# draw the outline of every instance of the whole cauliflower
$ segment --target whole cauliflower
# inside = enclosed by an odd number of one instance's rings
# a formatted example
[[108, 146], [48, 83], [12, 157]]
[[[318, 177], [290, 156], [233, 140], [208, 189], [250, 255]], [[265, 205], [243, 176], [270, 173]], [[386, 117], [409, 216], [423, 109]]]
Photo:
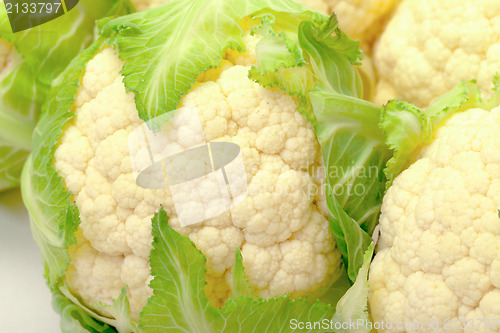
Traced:
[[[384, 198], [380, 220], [381, 234], [378, 251], [371, 266], [369, 303], [374, 321], [392, 322], [393, 329], [380, 332], [433, 332], [437, 330], [445, 332], [498, 332], [498, 326], [493, 326], [500, 315], [500, 106], [490, 111], [476, 107], [457, 113], [447, 120], [437, 131], [431, 144], [425, 147], [412, 165], [397, 177]], [[487, 327], [481, 320], [490, 320]], [[422, 323], [420, 328], [410, 323]], [[397, 323], [410, 325], [396, 327]], [[469, 325], [466, 329], [465, 319]]]
[[373, 59], [380, 78], [376, 91], [375, 102], [381, 104], [392, 98], [396, 98], [410, 102], [420, 107], [426, 107], [433, 99], [454, 87], [462, 79], [477, 79], [481, 91], [489, 91], [493, 75], [500, 73], [500, 5], [499, 1], [467, 0], [404, 0], [398, 7], [375, 45]]
[[[287, 293], [294, 297], [304, 296], [318, 290], [327, 283], [340, 264], [341, 259], [330, 231], [324, 193], [315, 196], [316, 191], [305, 190], [321, 187], [324, 180], [306, 171], [321, 168], [321, 151], [311, 124], [297, 110], [298, 103], [286, 93], [262, 87], [248, 78], [248, 70], [256, 61], [254, 48], [259, 37], [246, 35], [247, 54], [229, 51], [219, 68], [201, 74], [194, 88], [181, 99], [182, 106], [197, 106], [204, 134], [208, 141], [234, 142], [241, 148], [248, 181], [248, 196], [229, 212], [192, 226], [180, 227], [170, 191], [145, 189], [136, 184], [131, 164], [128, 143], [129, 134], [144, 122], [139, 118], [132, 93], [126, 92], [120, 72], [123, 64], [111, 48], [105, 48], [88, 62], [75, 103], [76, 121], [65, 130], [55, 154], [55, 166], [73, 195], [80, 212], [81, 221], [77, 244], [70, 249], [71, 264], [66, 276], [69, 286], [89, 304], [100, 302], [110, 304], [119, 294], [124, 285], [128, 285], [132, 318], [136, 319], [152, 293], [148, 285], [151, 279], [148, 258], [152, 244], [151, 219], [161, 206], [168, 212], [170, 227], [184, 236], [188, 236], [207, 258], [207, 295], [214, 306], [221, 306], [231, 294], [231, 271], [236, 247], [241, 249], [248, 279], [258, 295], [266, 298]], [[179, 128], [176, 135], [181, 146], [194, 140]]]
[[[313, 321], [324, 319], [342, 321], [367, 319], [367, 269], [373, 250], [369, 234], [375, 225], [385, 184], [381, 168], [376, 178], [367, 178], [360, 169], [378, 167], [390, 158], [382, 129], [377, 124], [381, 111], [377, 105], [362, 100], [363, 82], [355, 67], [362, 56], [358, 44], [339, 29], [336, 17], [313, 13], [295, 0], [269, 1], [182, 0], [103, 22], [95, 42], [75, 59], [55, 83], [34, 134], [34, 148], [24, 168], [22, 182], [23, 199], [30, 213], [33, 235], [41, 251], [48, 285], [51, 289], [63, 332], [116, 330], [120, 332], [274, 332], [290, 324], [290, 320]], [[351, 186], [367, 188], [361, 196], [350, 190]], [[349, 229], [334, 233], [332, 222]], [[332, 208], [341, 215], [343, 221], [333, 221]], [[341, 190], [327, 196], [327, 184]], [[361, 235], [361, 245], [350, 241]], [[342, 171], [335, 174], [325, 172], [328, 168]]]

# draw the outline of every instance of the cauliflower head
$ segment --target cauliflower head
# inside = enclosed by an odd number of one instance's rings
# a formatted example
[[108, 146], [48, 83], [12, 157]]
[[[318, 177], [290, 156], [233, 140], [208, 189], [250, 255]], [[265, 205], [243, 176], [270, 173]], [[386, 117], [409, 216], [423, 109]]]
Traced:
[[[479, 326], [481, 320], [497, 320], [500, 316], [500, 216], [500, 106], [489, 111], [477, 107], [457, 113], [448, 119], [437, 131], [431, 144], [423, 148], [415, 162], [397, 177], [384, 198], [380, 222], [381, 234], [377, 253], [371, 265], [369, 302], [373, 319], [377, 322], [386, 321], [394, 324], [392, 332], [432, 332], [429, 323], [438, 321], [440, 329], [447, 325], [452, 332], [496, 332], [498, 328]], [[424, 328], [411, 327], [395, 329], [398, 322], [403, 323], [420, 322]], [[472, 320], [475, 324], [466, 329], [461, 320]]]
[[500, 72], [500, 3], [496, 1], [472, 1], [462, 0], [458, 1], [448, 0], [439, 1], [425, 0], [405, 0], [398, 7], [377, 42], [373, 54], [373, 60], [380, 79], [376, 89], [375, 102], [381, 104], [392, 98], [405, 100], [420, 107], [426, 107], [433, 99], [454, 87], [461, 79], [476, 79], [482, 91], [489, 91], [493, 75]]
[[[126, 92], [120, 72], [123, 64], [111, 48], [102, 49], [87, 65], [75, 102], [75, 121], [65, 130], [55, 154], [55, 166], [71, 192], [79, 209], [81, 221], [78, 243], [70, 249], [71, 265], [67, 273], [67, 284], [89, 304], [101, 302], [110, 304], [119, 294], [124, 285], [128, 285], [130, 305], [133, 318], [137, 318], [152, 292], [148, 285], [151, 279], [148, 258], [152, 244], [151, 223], [153, 215], [162, 207], [168, 212], [170, 227], [184, 236], [188, 236], [207, 258], [207, 294], [213, 305], [221, 306], [231, 294], [231, 269], [234, 262], [234, 248], [240, 248], [249, 281], [258, 295], [266, 298], [288, 293], [294, 297], [307, 295], [324, 287], [340, 265], [340, 256], [330, 231], [324, 193], [307, 190], [323, 186], [324, 180], [307, 171], [321, 168], [321, 151], [312, 126], [297, 110], [297, 101], [286, 93], [263, 87], [248, 78], [249, 67], [256, 62], [255, 47], [258, 37], [245, 35], [247, 53], [228, 52], [219, 69], [203, 73], [196, 84], [181, 100], [181, 105], [197, 107], [204, 134], [208, 141], [234, 142], [241, 148], [248, 182], [248, 196], [228, 212], [195, 225], [180, 227], [170, 191], [140, 188], [136, 183], [131, 164], [128, 143], [129, 134], [144, 122], [139, 118], [132, 92]], [[193, 135], [182, 126], [167, 134], [177, 136], [177, 143], [182, 147], [193, 144]], [[200, 188], [200, 195], [211, 195]]]
[[[162, 6], [104, 22], [94, 43], [76, 58], [56, 83], [34, 135], [35, 147], [23, 171], [22, 194], [32, 219], [33, 235], [41, 250], [47, 280], [67, 333], [82, 327], [98, 330], [111, 326], [120, 331], [140, 332], [151, 326], [198, 332], [222, 332], [276, 330], [293, 318], [310, 322], [322, 318], [366, 319], [367, 267], [373, 251], [369, 234], [375, 226], [385, 185], [381, 166], [391, 157], [378, 122], [381, 112], [378, 106], [360, 99], [364, 87], [355, 66], [362, 55], [357, 43], [346, 36], [334, 18], [312, 12], [294, 0], [264, 1], [186, 0], [169, 2]], [[209, 155], [217, 155], [213, 147], [237, 147], [237, 157], [228, 164], [191, 154], [201, 148]], [[182, 166], [153, 168], [155, 161], [191, 156]], [[198, 171], [203, 167], [210, 181], [198, 181], [201, 176], [172, 180], [169, 175], [183, 177]], [[234, 196], [232, 204], [226, 205], [216, 191]], [[378, 170], [377, 177], [366, 177], [364, 170]], [[244, 184], [245, 192], [233, 191], [233, 184]], [[339, 232], [332, 232], [332, 223], [338, 223]], [[326, 196], [329, 184], [336, 191]], [[333, 209], [341, 220], [333, 222]], [[240, 171], [233, 179], [233, 167]]]

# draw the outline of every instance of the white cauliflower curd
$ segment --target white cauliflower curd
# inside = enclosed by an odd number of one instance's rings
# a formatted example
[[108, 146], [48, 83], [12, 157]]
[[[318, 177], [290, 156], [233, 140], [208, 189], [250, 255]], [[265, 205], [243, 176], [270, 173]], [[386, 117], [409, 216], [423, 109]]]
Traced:
[[[380, 222], [381, 236], [377, 254], [372, 263], [369, 277], [370, 287], [369, 303], [374, 322], [392, 322], [393, 329], [379, 332], [499, 332], [500, 311], [500, 106], [490, 111], [479, 109], [470, 109], [453, 115], [437, 131], [433, 142], [423, 149], [415, 163], [397, 177], [384, 198]], [[422, 323], [422, 328], [412, 325], [396, 327], [396, 323]]]
[[476, 79], [481, 90], [489, 93], [493, 76], [500, 73], [500, 2], [496, 0], [404, 0], [398, 7], [374, 47], [373, 60], [380, 78], [376, 91], [375, 102], [381, 104], [392, 98], [396, 98], [407, 101], [421, 107], [427, 107], [433, 99], [450, 90], [462, 79]]
[[[81, 221], [78, 233], [78, 243], [70, 248], [71, 265], [65, 276], [71, 289], [89, 304], [100, 302], [108, 304], [118, 297], [123, 286], [127, 284], [132, 316], [135, 320], [153, 292], [148, 286], [151, 279], [148, 258], [152, 243], [151, 219], [161, 206], [169, 213], [169, 225], [182, 235], [188, 236], [207, 258], [207, 295], [213, 305], [220, 306], [231, 294], [230, 286], [235, 249], [240, 247], [248, 279], [258, 295], [268, 297], [289, 293], [293, 298], [309, 294], [328, 284], [329, 279], [340, 266], [340, 256], [329, 228], [324, 194], [316, 195], [318, 191], [304, 190], [320, 187], [324, 181], [307, 170], [320, 169], [323, 157], [311, 124], [298, 112], [295, 99], [280, 91], [264, 88], [248, 78], [249, 66], [256, 62], [254, 49], [257, 38], [246, 35], [247, 54], [228, 51], [220, 67], [201, 74], [193, 88], [181, 99], [181, 106], [196, 106], [207, 141], [234, 142], [241, 148], [248, 182], [248, 196], [228, 212], [198, 224], [181, 227], [175, 211], [171, 195], [167, 190], [144, 189], [136, 184], [132, 170], [128, 144], [128, 134], [144, 123], [139, 117], [134, 102], [134, 94], [126, 91], [120, 73], [123, 64], [111, 48], [104, 48], [87, 65], [74, 105], [75, 119], [65, 130], [55, 154], [55, 167], [64, 180], [79, 209]], [[179, 145], [189, 140], [178, 130]]]

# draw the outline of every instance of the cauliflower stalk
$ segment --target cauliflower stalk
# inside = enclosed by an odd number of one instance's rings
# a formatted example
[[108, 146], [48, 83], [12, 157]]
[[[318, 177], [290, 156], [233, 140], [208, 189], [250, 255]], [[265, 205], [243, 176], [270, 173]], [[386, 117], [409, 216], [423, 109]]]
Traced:
[[96, 20], [108, 16], [123, 15], [132, 12], [131, 5], [125, 0], [108, 0], [104, 1], [82, 0], [73, 8], [61, 17], [32, 28], [14, 33], [8, 18], [4, 4], [0, 4], [0, 191], [18, 186], [22, 168], [32, 146], [32, 133], [41, 111], [41, 106], [45, 99], [52, 82], [81, 50], [91, 44]]
[[500, 93], [496, 78], [496, 95], [487, 103], [481, 103], [480, 93], [475, 82], [463, 82], [451, 92], [438, 99], [424, 112], [401, 103], [390, 102], [386, 121], [394, 120], [396, 115], [407, 118], [418, 113], [430, 121], [420, 124], [428, 131], [420, 137], [421, 145], [407, 148], [418, 151], [408, 158], [412, 164], [396, 178], [384, 197], [380, 222], [381, 235], [377, 253], [371, 265], [369, 303], [374, 320], [395, 323], [422, 323], [424, 329], [410, 326], [395, 328], [389, 332], [431, 332], [437, 327], [454, 332], [498, 332], [498, 326], [494, 324], [500, 315], [500, 251], [500, 106]]
[[[362, 82], [354, 66], [361, 56], [358, 45], [337, 28], [337, 18], [320, 15], [293, 1], [236, 2], [232, 1], [172, 1], [162, 6], [102, 23], [97, 41], [74, 60], [52, 90], [46, 112], [37, 126], [34, 149], [23, 172], [23, 197], [31, 216], [33, 234], [42, 252], [47, 280], [52, 290], [64, 331], [116, 329], [120, 332], [147, 332], [170, 328], [192, 332], [243, 332], [255, 330], [273, 332], [289, 326], [289, 319], [346, 321], [366, 318], [367, 268], [372, 252], [370, 235], [375, 227], [385, 186], [383, 167], [392, 155], [385, 145], [385, 137], [378, 125], [380, 108], [362, 100]], [[238, 146], [244, 166], [247, 194], [229, 209], [197, 223], [184, 225], [176, 201], [179, 195], [171, 183], [165, 188], [142, 187], [136, 168], [136, 156], [152, 156], [166, 147], [131, 150], [131, 134], [147, 129], [169, 138], [169, 147], [178, 151], [221, 142]], [[185, 196], [200, 196], [214, 208], [214, 193], [202, 184]], [[197, 109], [197, 117], [184, 117], [181, 108]], [[337, 300], [346, 292], [348, 280], [355, 284], [337, 304]]]

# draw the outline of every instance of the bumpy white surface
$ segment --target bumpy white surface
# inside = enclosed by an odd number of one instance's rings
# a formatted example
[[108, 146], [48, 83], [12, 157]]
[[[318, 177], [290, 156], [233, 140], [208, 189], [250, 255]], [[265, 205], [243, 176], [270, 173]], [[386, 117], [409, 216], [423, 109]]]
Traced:
[[[340, 257], [329, 229], [324, 195], [314, 190], [323, 184], [321, 178], [304, 171], [320, 168], [321, 152], [312, 127], [296, 110], [297, 102], [283, 92], [267, 89], [248, 79], [248, 65], [256, 62], [254, 49], [257, 38], [245, 36], [248, 54], [229, 53], [220, 68], [203, 73], [195, 86], [182, 100], [182, 106], [197, 106], [206, 140], [233, 142], [241, 147], [248, 183], [248, 196], [231, 211], [196, 225], [181, 227], [174, 211], [172, 199], [168, 191], [144, 189], [135, 184], [128, 148], [128, 134], [143, 123], [138, 116], [132, 93], [126, 93], [120, 74], [122, 63], [110, 48], [102, 50], [88, 64], [75, 102], [76, 120], [67, 128], [55, 153], [55, 167], [64, 179], [67, 187], [73, 194], [80, 211], [79, 243], [70, 250], [72, 264], [67, 273], [67, 282], [85, 301], [109, 303], [118, 296], [122, 287], [128, 284], [132, 315], [135, 319], [153, 291], [147, 286], [151, 278], [148, 258], [152, 243], [151, 219], [162, 205], [170, 215], [170, 227], [190, 238], [207, 258], [207, 294], [213, 305], [220, 306], [231, 293], [230, 286], [235, 246], [241, 249], [249, 280], [259, 295], [266, 297], [288, 293], [296, 297], [315, 291], [325, 284], [340, 264]], [[173, 135], [177, 135], [179, 144], [192, 143], [179, 127]]]
[[[490, 112], [480, 109], [471, 109], [452, 116], [437, 132], [435, 140], [422, 151], [418, 160], [397, 177], [384, 198], [380, 222], [381, 235], [378, 252], [371, 266], [369, 303], [374, 320], [396, 323], [422, 322], [424, 329], [393, 330], [389, 332], [437, 332], [429, 328], [429, 322], [439, 321], [441, 329], [446, 322], [452, 327], [453, 319], [460, 325], [459, 320], [473, 320], [474, 324], [471, 329], [443, 330], [443, 332], [498, 332], [498, 324], [493, 330], [494, 321], [500, 318], [500, 193], [500, 106]], [[479, 325], [481, 319], [490, 319], [491, 330]]]
[[384, 103], [394, 97], [411, 102], [420, 107], [425, 107], [435, 98], [450, 90], [462, 79], [477, 79], [480, 89], [484, 92], [489, 91], [492, 85], [492, 77], [500, 72], [500, 2], [496, 0], [439, 0], [404, 0], [398, 7], [378, 41], [374, 50], [374, 64], [378, 71], [380, 78], [376, 93], [375, 102]]

